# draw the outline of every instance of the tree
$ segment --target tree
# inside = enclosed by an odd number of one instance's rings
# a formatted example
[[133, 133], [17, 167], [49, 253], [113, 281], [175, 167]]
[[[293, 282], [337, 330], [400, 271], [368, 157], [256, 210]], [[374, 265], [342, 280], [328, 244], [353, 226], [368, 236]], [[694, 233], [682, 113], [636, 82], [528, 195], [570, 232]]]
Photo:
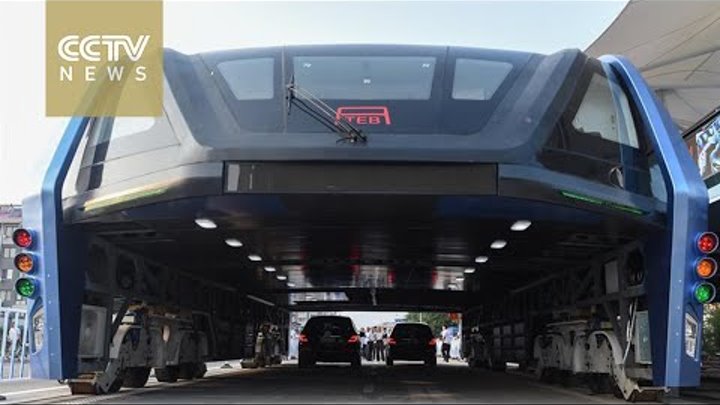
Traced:
[[714, 355], [720, 351], [720, 306], [717, 304], [714, 304], [706, 306], [705, 310], [703, 334], [703, 351], [709, 355]]
[[450, 318], [450, 314], [437, 312], [412, 312], [407, 314], [406, 320], [409, 322], [423, 322], [428, 324], [432, 330], [434, 336], [439, 336], [443, 325], [447, 326], [457, 324]]

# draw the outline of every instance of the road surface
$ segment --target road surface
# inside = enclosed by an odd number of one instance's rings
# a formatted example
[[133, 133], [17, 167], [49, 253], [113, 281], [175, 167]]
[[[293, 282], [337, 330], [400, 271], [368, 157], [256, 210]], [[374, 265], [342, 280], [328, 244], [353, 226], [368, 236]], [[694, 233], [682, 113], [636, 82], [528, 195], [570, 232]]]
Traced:
[[[4, 403], [29, 403], [33, 402], [81, 404], [104, 403], [172, 403], [176, 404], [197, 403], [365, 403], [371, 402], [386, 403], [554, 403], [626, 403], [610, 395], [590, 395], [589, 390], [542, 384], [529, 377], [511, 373], [501, 373], [470, 369], [462, 363], [440, 364], [435, 371], [426, 370], [422, 365], [399, 363], [390, 368], [380, 363], [365, 364], [359, 371], [344, 365], [320, 365], [312, 369], [299, 370], [293, 362], [265, 369], [241, 369], [238, 362], [232, 362], [233, 369], [220, 369], [218, 363], [211, 365], [206, 379], [168, 384], [157, 383], [153, 378], [144, 389], [123, 389], [119, 393], [103, 397], [87, 396], [70, 396], [67, 388], [51, 382], [44, 383], [49, 391], [42, 392], [42, 388], [24, 390], [25, 394], [10, 394]], [[709, 402], [709, 398], [673, 399], [672, 403], [688, 403]]]

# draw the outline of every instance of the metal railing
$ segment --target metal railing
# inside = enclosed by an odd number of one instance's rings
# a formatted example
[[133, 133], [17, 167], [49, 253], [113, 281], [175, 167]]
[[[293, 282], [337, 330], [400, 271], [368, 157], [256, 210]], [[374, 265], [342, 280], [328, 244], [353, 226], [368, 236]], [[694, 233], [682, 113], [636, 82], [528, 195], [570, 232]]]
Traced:
[[26, 378], [30, 378], [29, 365], [29, 330], [30, 322], [25, 309], [9, 308], [0, 307], [0, 320], [2, 323], [0, 354], [0, 381]]

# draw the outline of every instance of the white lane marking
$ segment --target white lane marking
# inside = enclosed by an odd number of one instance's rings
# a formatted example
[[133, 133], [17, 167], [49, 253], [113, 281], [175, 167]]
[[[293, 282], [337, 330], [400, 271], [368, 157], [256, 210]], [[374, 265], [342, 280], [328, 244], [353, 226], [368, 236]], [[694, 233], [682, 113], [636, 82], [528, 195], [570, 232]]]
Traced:
[[[16, 403], [25, 403], [41, 401], [42, 402], [48, 402], [52, 401], [57, 403], [82, 405], [89, 404], [93, 404], [115, 399], [115, 400], [136, 395], [170, 388], [190, 385], [202, 382], [205, 379], [192, 380], [173, 383], [162, 383], [155, 381], [149, 382], [146, 387], [138, 389], [128, 389], [115, 394], [105, 395], [82, 395], [74, 396], [70, 395], [56, 396], [45, 396], [16, 399], [8, 402], [9, 404]], [[228, 369], [224, 370], [216, 369], [210, 369], [205, 377], [211, 377], [216, 376], [220, 377], [239, 372], [239, 369]], [[57, 387], [51, 389], [64, 388], [69, 391], [69, 387]]]
[[55, 387], [51, 387], [32, 389], [27, 390], [10, 392], [5, 392], [1, 395], [8, 396], [25, 395], [30, 394], [44, 392], [64, 389], [69, 391], [69, 387], [65, 386], [59, 386]]

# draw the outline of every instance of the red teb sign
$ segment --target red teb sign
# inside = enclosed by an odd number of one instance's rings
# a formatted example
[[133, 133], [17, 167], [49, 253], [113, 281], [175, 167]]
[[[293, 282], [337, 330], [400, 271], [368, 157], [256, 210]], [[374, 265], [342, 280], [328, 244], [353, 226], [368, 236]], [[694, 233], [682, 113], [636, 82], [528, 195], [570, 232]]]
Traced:
[[391, 121], [388, 108], [384, 106], [350, 106], [348, 107], [338, 107], [336, 111], [336, 120], [344, 119], [352, 124], [365, 125], [390, 125]]

